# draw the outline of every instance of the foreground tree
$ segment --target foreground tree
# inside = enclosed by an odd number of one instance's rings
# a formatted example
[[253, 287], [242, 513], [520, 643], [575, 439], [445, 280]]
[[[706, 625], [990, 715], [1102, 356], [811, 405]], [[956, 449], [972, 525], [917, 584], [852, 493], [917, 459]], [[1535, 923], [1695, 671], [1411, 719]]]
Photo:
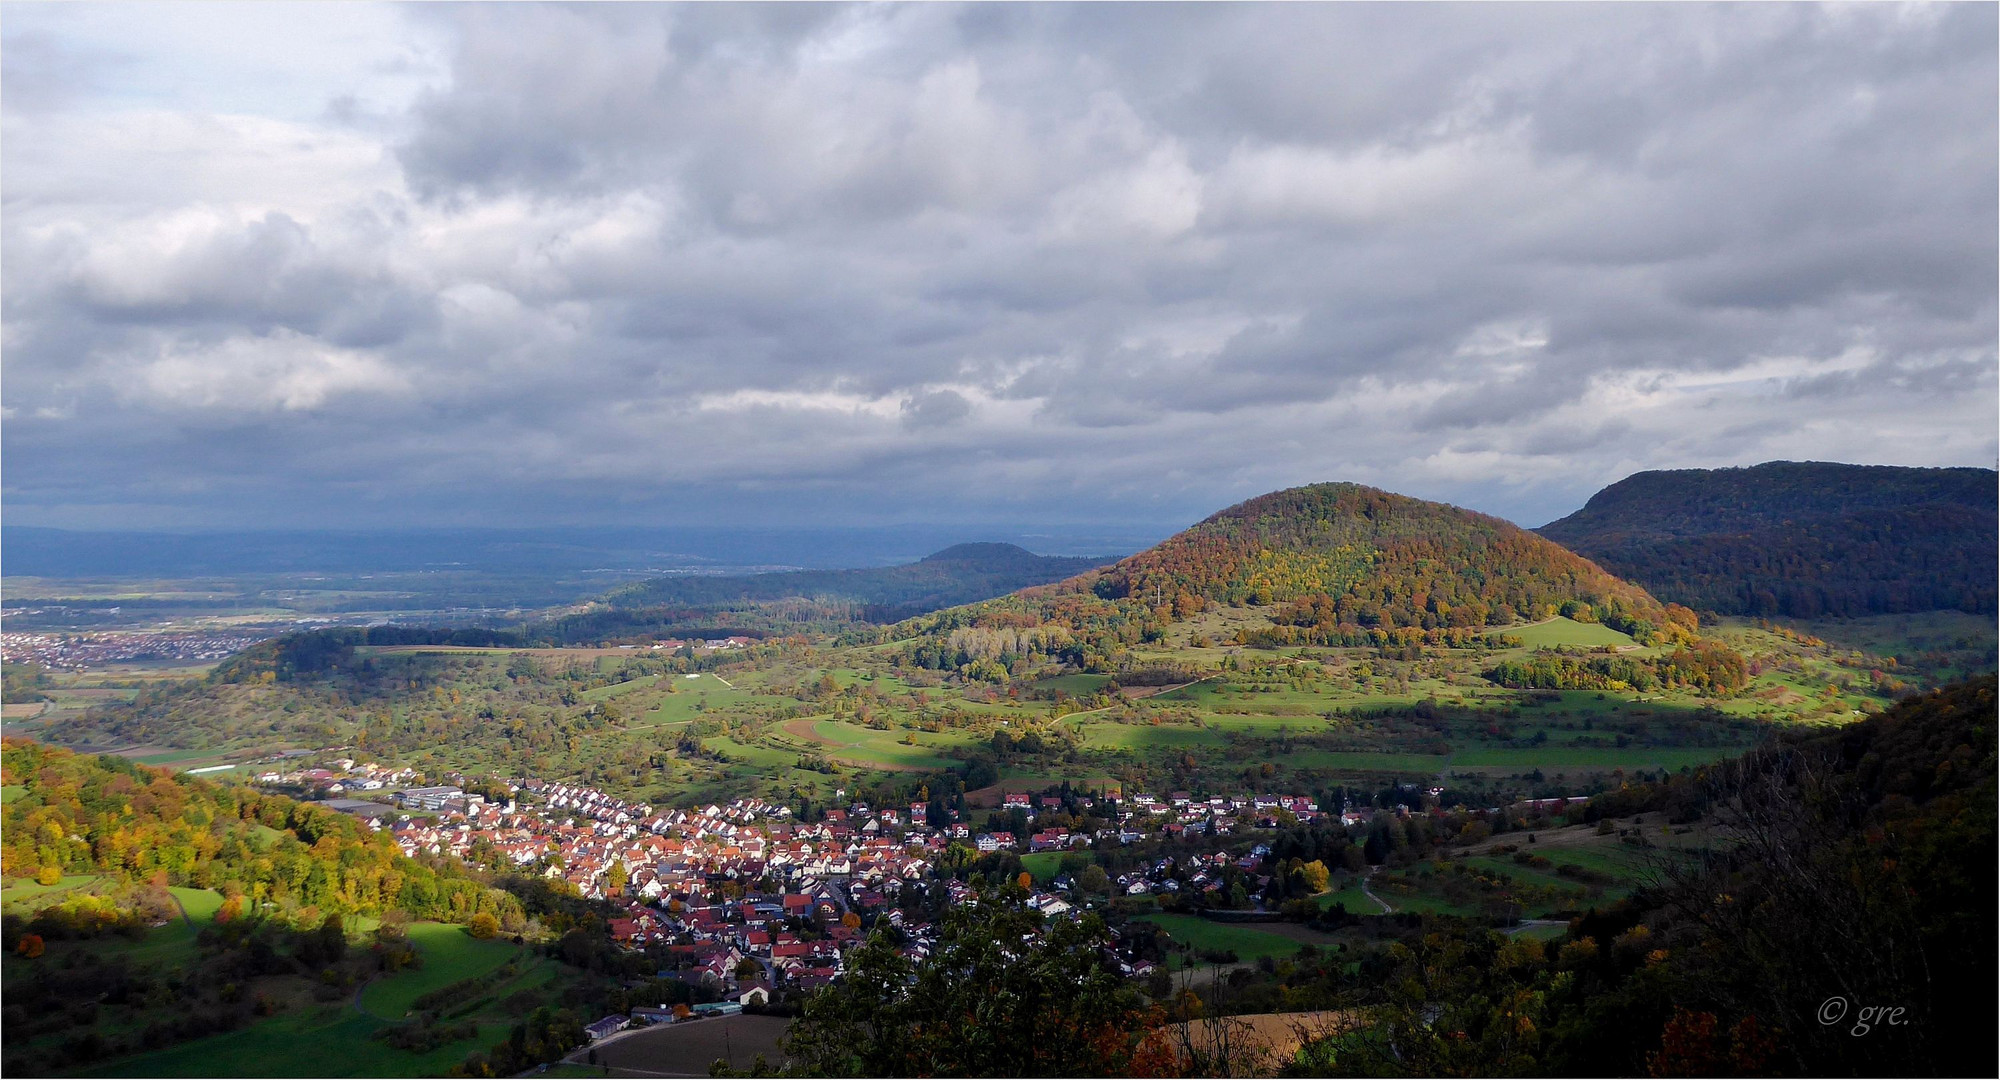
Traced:
[[918, 960], [904, 954], [885, 932], [878, 932], [851, 954], [845, 979], [814, 997], [787, 1034], [786, 1051], [805, 1074], [827, 1076], [1054, 1076], [1159, 1075], [1174, 1070], [1173, 1052], [1159, 1032], [1161, 1015], [1100, 958], [1111, 937], [1097, 916], [1050, 922], [1022, 904], [1023, 892], [1011, 888], [945, 914], [935, 951]]

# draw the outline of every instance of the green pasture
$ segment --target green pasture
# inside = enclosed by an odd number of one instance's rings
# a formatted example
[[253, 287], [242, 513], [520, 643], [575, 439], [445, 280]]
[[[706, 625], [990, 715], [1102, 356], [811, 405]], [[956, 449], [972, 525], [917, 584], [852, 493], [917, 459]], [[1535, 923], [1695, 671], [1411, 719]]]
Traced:
[[724, 737], [713, 737], [702, 741], [705, 748], [723, 753], [732, 761], [761, 766], [792, 766], [797, 764], [798, 757], [796, 753], [760, 745], [743, 743]]
[[[1561, 876], [1555, 866], [1545, 869], [1519, 864], [1504, 856], [1473, 856], [1463, 859], [1464, 863], [1489, 875], [1500, 876], [1527, 884], [1568, 889], [1584, 888], [1591, 891], [1590, 897], [1580, 902], [1583, 907], [1609, 903], [1629, 895], [1633, 885], [1628, 881], [1604, 885], [1589, 884]], [[1554, 857], [1555, 852], [1542, 852], [1530, 847], [1525, 850], [1550, 857], [1551, 862], [1561, 866], [1565, 860]]]
[[425, 1054], [410, 1054], [370, 1037], [386, 1024], [355, 1011], [345, 1002], [266, 1019], [239, 1030], [188, 1042], [166, 1049], [102, 1063], [70, 1075], [85, 1077], [207, 1077], [230, 1076], [304, 1077], [440, 1076], [474, 1049], [484, 1049], [506, 1038], [508, 1025], [501, 1023], [480, 1024], [476, 1037], [443, 1046]]
[[1219, 731], [1229, 731], [1271, 737], [1275, 737], [1286, 733], [1295, 734], [1324, 732], [1328, 727], [1327, 721], [1315, 712], [1299, 712], [1287, 714], [1257, 714], [1249, 715], [1206, 712], [1201, 715], [1203, 726]]
[[[1476, 906], [1457, 904], [1431, 891], [1421, 878], [1407, 879], [1378, 874], [1370, 886], [1373, 892], [1392, 907], [1394, 913], [1410, 913], [1469, 917], [1477, 914]], [[1373, 910], [1380, 912], [1377, 905]]]
[[1691, 857], [1677, 853], [1676, 849], [1668, 847], [1643, 848], [1606, 837], [1602, 843], [1556, 847], [1526, 846], [1522, 849], [1547, 858], [1556, 865], [1572, 865], [1603, 874], [1627, 885], [1644, 881], [1654, 876], [1664, 863]]
[[1630, 771], [1662, 769], [1677, 771], [1683, 767], [1693, 767], [1742, 754], [1748, 747], [1564, 747], [1546, 746], [1537, 748], [1473, 747], [1453, 752], [1448, 767], [1452, 769], [1504, 770], [1518, 772], [1540, 769], [1545, 773]]
[[1075, 673], [1040, 679], [1033, 684], [1037, 690], [1066, 693], [1076, 698], [1084, 698], [1097, 693], [1114, 680], [1109, 675]]
[[875, 671], [858, 668], [814, 668], [804, 672], [801, 681], [808, 687], [815, 685], [822, 675], [830, 676], [838, 689], [860, 686], [884, 695], [908, 695], [915, 689], [900, 677]]
[[1313, 899], [1321, 910], [1327, 910], [1337, 903], [1342, 905], [1350, 915], [1376, 915], [1382, 913], [1382, 908], [1363, 891], [1360, 877], [1353, 877], [1348, 879], [1340, 888], [1317, 894]]
[[57, 895], [74, 890], [87, 889], [97, 883], [110, 880], [98, 875], [63, 875], [55, 885], [43, 885], [30, 878], [19, 879], [0, 890], [0, 903], [10, 912], [38, 909], [61, 898]]
[[659, 682], [663, 676], [659, 675], [649, 675], [585, 691], [578, 695], [579, 700], [599, 702], [616, 698], [635, 690], [653, 686]]
[[1600, 624], [1579, 622], [1565, 617], [1558, 617], [1538, 623], [1499, 629], [1498, 633], [1518, 637], [1527, 649], [1567, 647], [1629, 646], [1637, 644], [1630, 636]]
[[673, 676], [674, 692], [645, 696], [651, 705], [634, 727], [663, 726], [689, 722], [709, 712], [752, 701], [756, 695], [744, 689], [733, 689], [714, 675], [702, 674], [692, 679], [681, 676]]
[[1136, 750], [1198, 746], [1220, 746], [1224, 741], [1219, 733], [1208, 729], [1180, 724], [1142, 725], [1135, 724], [1093, 723], [1084, 726], [1084, 746], [1089, 749]]
[[490, 972], [518, 955], [524, 958], [530, 955], [507, 941], [498, 939], [486, 941], [475, 940], [462, 926], [420, 921], [409, 926], [409, 937], [423, 957], [423, 965], [371, 983], [361, 994], [360, 1005], [367, 1013], [392, 1020], [399, 1019], [412, 1009], [415, 998], [455, 982]]
[[[87, 951], [106, 958], [121, 957], [140, 965], [162, 968], [177, 966], [195, 958], [197, 933], [212, 922], [223, 901], [222, 895], [212, 890], [172, 886], [169, 891], [187, 915], [184, 919], [179, 914], [135, 940], [116, 933], [84, 941], [49, 941], [47, 955], [40, 963], [55, 963], [70, 952]], [[26, 915], [62, 900], [71, 891], [91, 892], [113, 884], [110, 878], [98, 876], [66, 876], [54, 886], [43, 886], [31, 881], [19, 882], [0, 892], [0, 902], [10, 914]], [[8, 956], [9, 967], [16, 961]]]
[[968, 733], [937, 733], [915, 732], [916, 745], [904, 745], [900, 739], [911, 732], [906, 729], [877, 730], [846, 722], [828, 719], [813, 722], [812, 728], [827, 755], [848, 760], [907, 768], [946, 768], [956, 763], [956, 759], [940, 754], [942, 748], [966, 745], [975, 739]]
[[1144, 916], [1140, 921], [1153, 923], [1169, 934], [1175, 942], [1186, 944], [1197, 950], [1233, 950], [1239, 962], [1250, 963], [1267, 956], [1287, 957], [1297, 953], [1301, 943], [1289, 937], [1254, 928], [1256, 924], [1238, 924], [1218, 922], [1190, 915], [1162, 914]]
[[1325, 711], [1342, 692], [1324, 681], [1317, 689], [1295, 689], [1287, 679], [1232, 675], [1226, 679], [1211, 679], [1194, 683], [1157, 695], [1150, 700], [1191, 705], [1210, 712], [1223, 713], [1249, 713], [1254, 715], [1316, 717]]
[[1021, 856], [1022, 868], [1032, 876], [1037, 885], [1046, 885], [1058, 875], [1061, 852], [1039, 852]]
[[1435, 775], [1444, 769], [1449, 759], [1443, 756], [1414, 753], [1351, 751], [1332, 751], [1312, 749], [1296, 749], [1283, 755], [1281, 761], [1290, 768], [1320, 768], [1341, 771], [1366, 772], [1389, 772], [1405, 775]]

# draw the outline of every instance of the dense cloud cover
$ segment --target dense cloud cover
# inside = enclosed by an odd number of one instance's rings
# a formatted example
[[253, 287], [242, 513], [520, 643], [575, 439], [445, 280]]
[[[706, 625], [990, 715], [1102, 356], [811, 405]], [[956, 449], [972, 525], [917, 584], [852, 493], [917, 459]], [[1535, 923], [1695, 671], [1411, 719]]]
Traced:
[[1357, 480], [1540, 524], [1630, 471], [1795, 458], [1926, 465], [1995, 463], [1996, 417], [1996, 9], [1990, 5], [1673, 5], [323, 6], [10, 6], [4, 32], [4, 486], [11, 522], [82, 526], [870, 520], [1188, 520], [1261, 491], [1314, 480]]

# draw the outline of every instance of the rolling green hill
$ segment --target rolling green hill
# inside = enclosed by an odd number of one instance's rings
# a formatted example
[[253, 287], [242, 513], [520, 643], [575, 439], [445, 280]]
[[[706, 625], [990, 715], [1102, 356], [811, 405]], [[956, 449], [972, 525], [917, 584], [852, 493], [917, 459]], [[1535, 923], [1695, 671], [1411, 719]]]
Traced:
[[1747, 468], [1642, 472], [1600, 491], [1579, 511], [1537, 531], [1673, 602], [1720, 613], [1808, 618], [1955, 609], [1976, 613], [1994, 613], [2000, 562], [1996, 562], [1996, 473], [1982, 468], [1926, 469], [1809, 462], [1773, 462]]

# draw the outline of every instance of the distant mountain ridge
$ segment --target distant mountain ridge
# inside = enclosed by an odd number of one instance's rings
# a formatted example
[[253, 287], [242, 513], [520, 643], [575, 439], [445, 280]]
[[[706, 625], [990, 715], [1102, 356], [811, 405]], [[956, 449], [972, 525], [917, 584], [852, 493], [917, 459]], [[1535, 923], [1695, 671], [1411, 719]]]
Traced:
[[1996, 611], [1996, 579], [2000, 579], [2000, 476], [1991, 469], [1902, 467], [1778, 461], [1742, 468], [1654, 471], [1635, 474], [1595, 494], [1581, 510], [1536, 531], [1673, 602], [1722, 613], [1811, 618], [1952, 609], [1984, 614]]

